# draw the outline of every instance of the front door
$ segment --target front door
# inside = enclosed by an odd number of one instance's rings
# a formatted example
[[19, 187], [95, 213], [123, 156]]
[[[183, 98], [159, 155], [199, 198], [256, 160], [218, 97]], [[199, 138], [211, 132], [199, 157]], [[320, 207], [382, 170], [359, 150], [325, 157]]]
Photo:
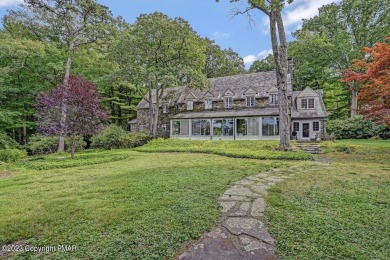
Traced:
[[310, 136], [310, 124], [308, 123], [303, 123], [302, 126], [302, 138], [309, 138]]

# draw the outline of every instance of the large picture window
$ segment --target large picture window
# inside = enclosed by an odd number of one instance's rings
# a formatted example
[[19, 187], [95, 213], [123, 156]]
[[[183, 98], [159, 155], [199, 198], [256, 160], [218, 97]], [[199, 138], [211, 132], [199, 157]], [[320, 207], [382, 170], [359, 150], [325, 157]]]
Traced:
[[216, 136], [233, 136], [233, 129], [234, 131], [233, 124], [233, 119], [214, 119], [213, 122], [213, 135]]
[[172, 135], [175, 136], [189, 136], [189, 120], [187, 119], [184, 119], [180, 120], [173, 120], [172, 123]]
[[278, 118], [274, 117], [264, 117], [262, 120], [262, 135], [265, 136], [278, 136], [279, 134], [279, 122]]
[[211, 121], [212, 120], [204, 119], [193, 119], [192, 122], [192, 135], [195, 136], [208, 136], [210, 135]]

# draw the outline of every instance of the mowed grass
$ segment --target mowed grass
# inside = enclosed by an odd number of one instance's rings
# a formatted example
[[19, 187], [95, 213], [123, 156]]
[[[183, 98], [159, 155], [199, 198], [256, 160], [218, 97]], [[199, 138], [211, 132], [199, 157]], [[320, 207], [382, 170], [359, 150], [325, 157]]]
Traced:
[[[267, 212], [268, 225], [272, 234], [277, 239], [277, 253], [280, 258], [287, 259], [390, 259], [390, 145], [390, 141], [350, 140], [325, 143], [327, 153], [320, 157], [332, 158], [331, 164], [313, 163], [309, 168], [307, 164], [298, 168], [296, 177], [279, 184], [270, 190], [268, 200], [269, 206]], [[345, 152], [336, 152], [338, 149]]]
[[[76, 258], [93, 259], [170, 259], [184, 245], [215, 225], [220, 213], [218, 198], [233, 182], [271, 167], [272, 162], [255, 160], [235, 159], [212, 155], [196, 154], [163, 154], [141, 153], [130, 151], [108, 151], [76, 154], [87, 165], [89, 155], [92, 164], [88, 166], [69, 168], [73, 161], [67, 157], [55, 155], [37, 158], [14, 165], [18, 170], [0, 179], [0, 246], [21, 241], [27, 245], [38, 246], [77, 245], [77, 252], [58, 252], [34, 254], [24, 252], [13, 257], [23, 259], [72, 259]], [[127, 159], [95, 165], [97, 158], [115, 158], [119, 154]], [[52, 170], [33, 170], [44, 168], [45, 165]]]
[[[276, 241], [278, 258], [287, 259], [390, 259], [390, 145], [390, 141], [352, 140], [322, 143], [326, 153], [318, 157], [321, 161], [301, 160], [261, 160], [229, 158], [211, 154], [222, 151], [225, 156], [240, 157], [253, 156], [250, 146], [262, 153], [272, 152], [277, 143], [273, 141], [250, 143], [254, 141], [216, 142], [174, 140], [166, 141], [157, 140], [138, 150], [148, 150], [148, 154], [126, 150], [90, 151], [75, 155], [77, 160], [71, 160], [68, 155], [53, 155], [42, 157], [35, 157], [10, 165], [0, 165], [0, 245], [21, 241], [25, 244], [36, 246], [59, 245], [77, 245], [77, 251], [42, 254], [22, 253], [14, 257], [22, 259], [172, 259], [182, 247], [214, 226], [220, 215], [218, 196], [236, 181], [272, 167], [286, 169], [295, 172], [295, 176], [271, 188], [267, 199], [268, 207], [266, 212], [267, 224]], [[183, 151], [190, 151], [197, 146], [194, 153], [178, 153], [178, 147], [183, 147]], [[169, 150], [169, 141], [175, 153], [163, 153]]]
[[156, 139], [141, 147], [134, 149], [143, 152], [180, 152], [203, 153], [215, 154], [225, 156], [237, 158], [246, 158], [266, 160], [268, 159], [273, 160], [313, 160], [313, 155], [299, 151], [283, 152], [285, 151], [277, 151], [278, 141], [272, 140], [244, 140], [228, 141], [222, 140], [209, 141], [171, 139]]

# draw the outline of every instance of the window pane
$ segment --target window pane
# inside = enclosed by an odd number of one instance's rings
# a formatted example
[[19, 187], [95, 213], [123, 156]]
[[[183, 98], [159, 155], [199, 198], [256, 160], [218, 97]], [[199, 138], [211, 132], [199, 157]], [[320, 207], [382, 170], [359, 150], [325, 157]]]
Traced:
[[314, 108], [314, 99], [308, 99], [308, 107], [310, 108]]
[[172, 131], [172, 135], [180, 135], [181, 132], [179, 131], [181, 130], [180, 125], [180, 120], [173, 120], [172, 123], [172, 127], [173, 127]]
[[307, 99], [302, 99], [301, 102], [301, 108], [307, 108]]
[[274, 136], [275, 125], [275, 121], [274, 117], [264, 117], [262, 120], [262, 132], [263, 136]]
[[224, 119], [223, 122], [223, 135], [226, 136], [233, 136], [234, 132], [233, 133], [234, 129], [234, 124], [233, 119]]
[[205, 100], [205, 109], [212, 109], [212, 101], [210, 100]]
[[237, 135], [240, 136], [245, 136], [247, 135], [246, 124], [246, 119], [237, 119], [236, 122]]
[[298, 131], [299, 131], [299, 122], [294, 122], [293, 125], [293, 130]]
[[181, 134], [179, 135], [185, 136], [189, 136], [189, 121], [188, 119], [186, 120], [181, 120]]
[[319, 122], [313, 122], [313, 131], [319, 131]]
[[232, 108], [233, 106], [233, 99], [232, 97], [228, 97], [226, 98], [225, 99], [225, 108]]
[[201, 130], [201, 121], [199, 120], [194, 120], [193, 118], [192, 123], [192, 134], [193, 136], [197, 136], [201, 135], [200, 128]]
[[187, 110], [193, 110], [193, 101], [187, 101]]
[[256, 136], [259, 135], [259, 123], [258, 118], [247, 118], [247, 134], [250, 135]]
[[222, 128], [223, 124], [223, 120], [221, 119], [214, 119], [213, 122], [213, 135], [216, 136], [222, 136], [223, 134]]
[[201, 120], [201, 135], [204, 136], [209, 136], [210, 134], [210, 126], [211, 128], [210, 120]]

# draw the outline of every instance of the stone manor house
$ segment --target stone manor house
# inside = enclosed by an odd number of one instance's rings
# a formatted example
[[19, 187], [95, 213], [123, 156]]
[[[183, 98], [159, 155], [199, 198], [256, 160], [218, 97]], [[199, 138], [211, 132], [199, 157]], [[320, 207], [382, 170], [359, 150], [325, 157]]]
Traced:
[[[221, 140], [266, 139], [279, 139], [278, 96], [275, 71], [257, 73], [223, 77], [210, 79], [211, 87], [205, 90], [191, 89], [185, 86], [167, 89], [163, 94], [162, 103], [159, 108], [159, 118], [158, 127], [160, 136], [188, 139]], [[308, 87], [301, 91], [292, 91], [291, 74], [288, 74], [288, 92], [291, 111], [291, 132], [296, 131], [298, 140], [312, 140], [325, 135], [326, 121], [327, 114], [324, 106], [322, 90], [313, 90]], [[140, 131], [149, 129], [149, 103], [144, 99], [137, 105], [137, 118], [129, 122], [131, 131]]]

